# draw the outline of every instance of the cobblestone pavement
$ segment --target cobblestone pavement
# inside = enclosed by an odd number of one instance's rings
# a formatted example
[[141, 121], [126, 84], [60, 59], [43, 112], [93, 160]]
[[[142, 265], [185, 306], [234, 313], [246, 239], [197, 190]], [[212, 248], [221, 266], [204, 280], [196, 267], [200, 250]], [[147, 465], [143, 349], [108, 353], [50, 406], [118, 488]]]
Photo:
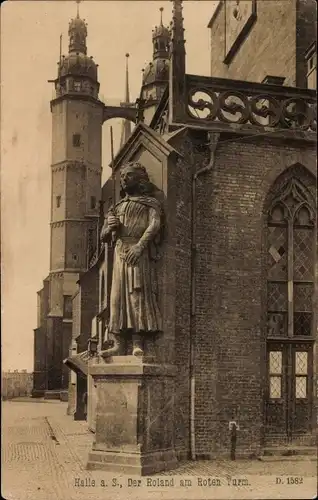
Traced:
[[140, 486], [133, 486], [128, 477], [100, 471], [87, 471], [85, 467], [88, 454], [93, 440], [92, 435], [87, 429], [86, 422], [74, 422], [71, 417], [66, 415], [66, 403], [47, 401], [7, 401], [2, 403], [2, 496], [8, 500], [122, 500], [129, 498], [140, 499], [188, 499], [192, 500], [207, 499], [313, 499], [317, 492], [317, 463], [311, 460], [270, 462], [252, 461], [216, 461], [188, 462], [180, 465], [177, 471], [141, 479]]

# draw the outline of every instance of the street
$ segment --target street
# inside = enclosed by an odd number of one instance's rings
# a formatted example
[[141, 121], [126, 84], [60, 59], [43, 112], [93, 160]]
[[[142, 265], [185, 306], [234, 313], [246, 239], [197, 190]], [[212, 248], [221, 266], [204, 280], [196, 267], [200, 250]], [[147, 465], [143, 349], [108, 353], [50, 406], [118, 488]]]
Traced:
[[100, 471], [89, 471], [85, 469], [88, 452], [92, 447], [93, 436], [87, 429], [86, 422], [74, 422], [72, 417], [66, 415], [67, 404], [58, 401], [16, 400], [2, 402], [2, 496], [9, 500], [111, 500], [131, 498], [190, 499], [221, 499], [296, 498], [301, 499], [313, 498], [317, 491], [317, 463], [309, 459], [289, 461], [263, 462], [258, 460], [216, 461], [185, 462], [175, 471], [146, 478], [129, 477]]

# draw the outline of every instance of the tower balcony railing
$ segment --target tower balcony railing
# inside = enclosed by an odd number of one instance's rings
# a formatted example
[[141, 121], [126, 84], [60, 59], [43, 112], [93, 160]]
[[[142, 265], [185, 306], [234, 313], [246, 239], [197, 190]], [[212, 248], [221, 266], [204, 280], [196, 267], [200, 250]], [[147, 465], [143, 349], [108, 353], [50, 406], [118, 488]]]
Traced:
[[246, 134], [254, 133], [267, 134], [274, 131], [276, 135], [296, 137], [309, 140], [315, 139], [317, 123], [316, 112], [316, 94], [314, 90], [268, 84], [193, 75], [185, 75], [185, 90], [186, 100], [182, 112], [178, 114], [178, 121], [188, 125], [212, 129], [219, 131], [228, 131]]

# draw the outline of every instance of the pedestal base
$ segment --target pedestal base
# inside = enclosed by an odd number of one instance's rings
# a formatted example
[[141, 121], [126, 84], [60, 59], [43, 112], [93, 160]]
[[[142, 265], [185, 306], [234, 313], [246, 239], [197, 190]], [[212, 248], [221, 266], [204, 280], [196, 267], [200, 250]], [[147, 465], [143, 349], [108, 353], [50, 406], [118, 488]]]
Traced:
[[173, 430], [174, 409], [173, 405], [175, 368], [171, 366], [155, 364], [146, 364], [143, 359], [132, 356], [117, 356], [106, 362], [89, 366], [89, 373], [93, 378], [97, 397], [95, 442], [88, 458], [87, 469], [96, 469], [112, 471], [124, 474], [148, 475], [175, 468], [178, 463], [174, 449]]
[[101, 470], [117, 472], [121, 474], [138, 475], [142, 476], [154, 474], [164, 471], [174, 469], [178, 466], [178, 462], [174, 450], [167, 450], [148, 453], [133, 453], [125, 452], [93, 451], [89, 453], [87, 468], [89, 470]]
[[68, 402], [68, 392], [67, 390], [63, 390], [61, 391], [60, 392], [60, 400], [66, 402]]

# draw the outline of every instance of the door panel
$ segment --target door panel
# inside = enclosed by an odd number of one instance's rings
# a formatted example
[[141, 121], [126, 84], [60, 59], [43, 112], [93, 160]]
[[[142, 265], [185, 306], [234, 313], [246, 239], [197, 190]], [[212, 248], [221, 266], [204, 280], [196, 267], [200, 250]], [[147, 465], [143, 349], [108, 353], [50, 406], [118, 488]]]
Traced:
[[292, 434], [301, 434], [311, 430], [312, 408], [312, 350], [303, 344], [297, 344], [292, 346], [292, 361], [293, 383], [292, 414]]
[[267, 352], [267, 359], [268, 381], [267, 390], [266, 413], [266, 429], [268, 434], [286, 434], [287, 430], [287, 402], [286, 394], [288, 390], [287, 382], [289, 378], [286, 376], [287, 368], [287, 359], [286, 350], [282, 344], [271, 344]]
[[300, 344], [291, 342], [279, 343], [268, 343], [267, 358], [267, 379], [266, 410], [266, 434], [273, 437], [278, 436], [284, 440], [290, 441], [295, 437], [310, 432], [312, 427], [312, 366], [313, 361], [312, 352], [312, 346], [304, 343]]

